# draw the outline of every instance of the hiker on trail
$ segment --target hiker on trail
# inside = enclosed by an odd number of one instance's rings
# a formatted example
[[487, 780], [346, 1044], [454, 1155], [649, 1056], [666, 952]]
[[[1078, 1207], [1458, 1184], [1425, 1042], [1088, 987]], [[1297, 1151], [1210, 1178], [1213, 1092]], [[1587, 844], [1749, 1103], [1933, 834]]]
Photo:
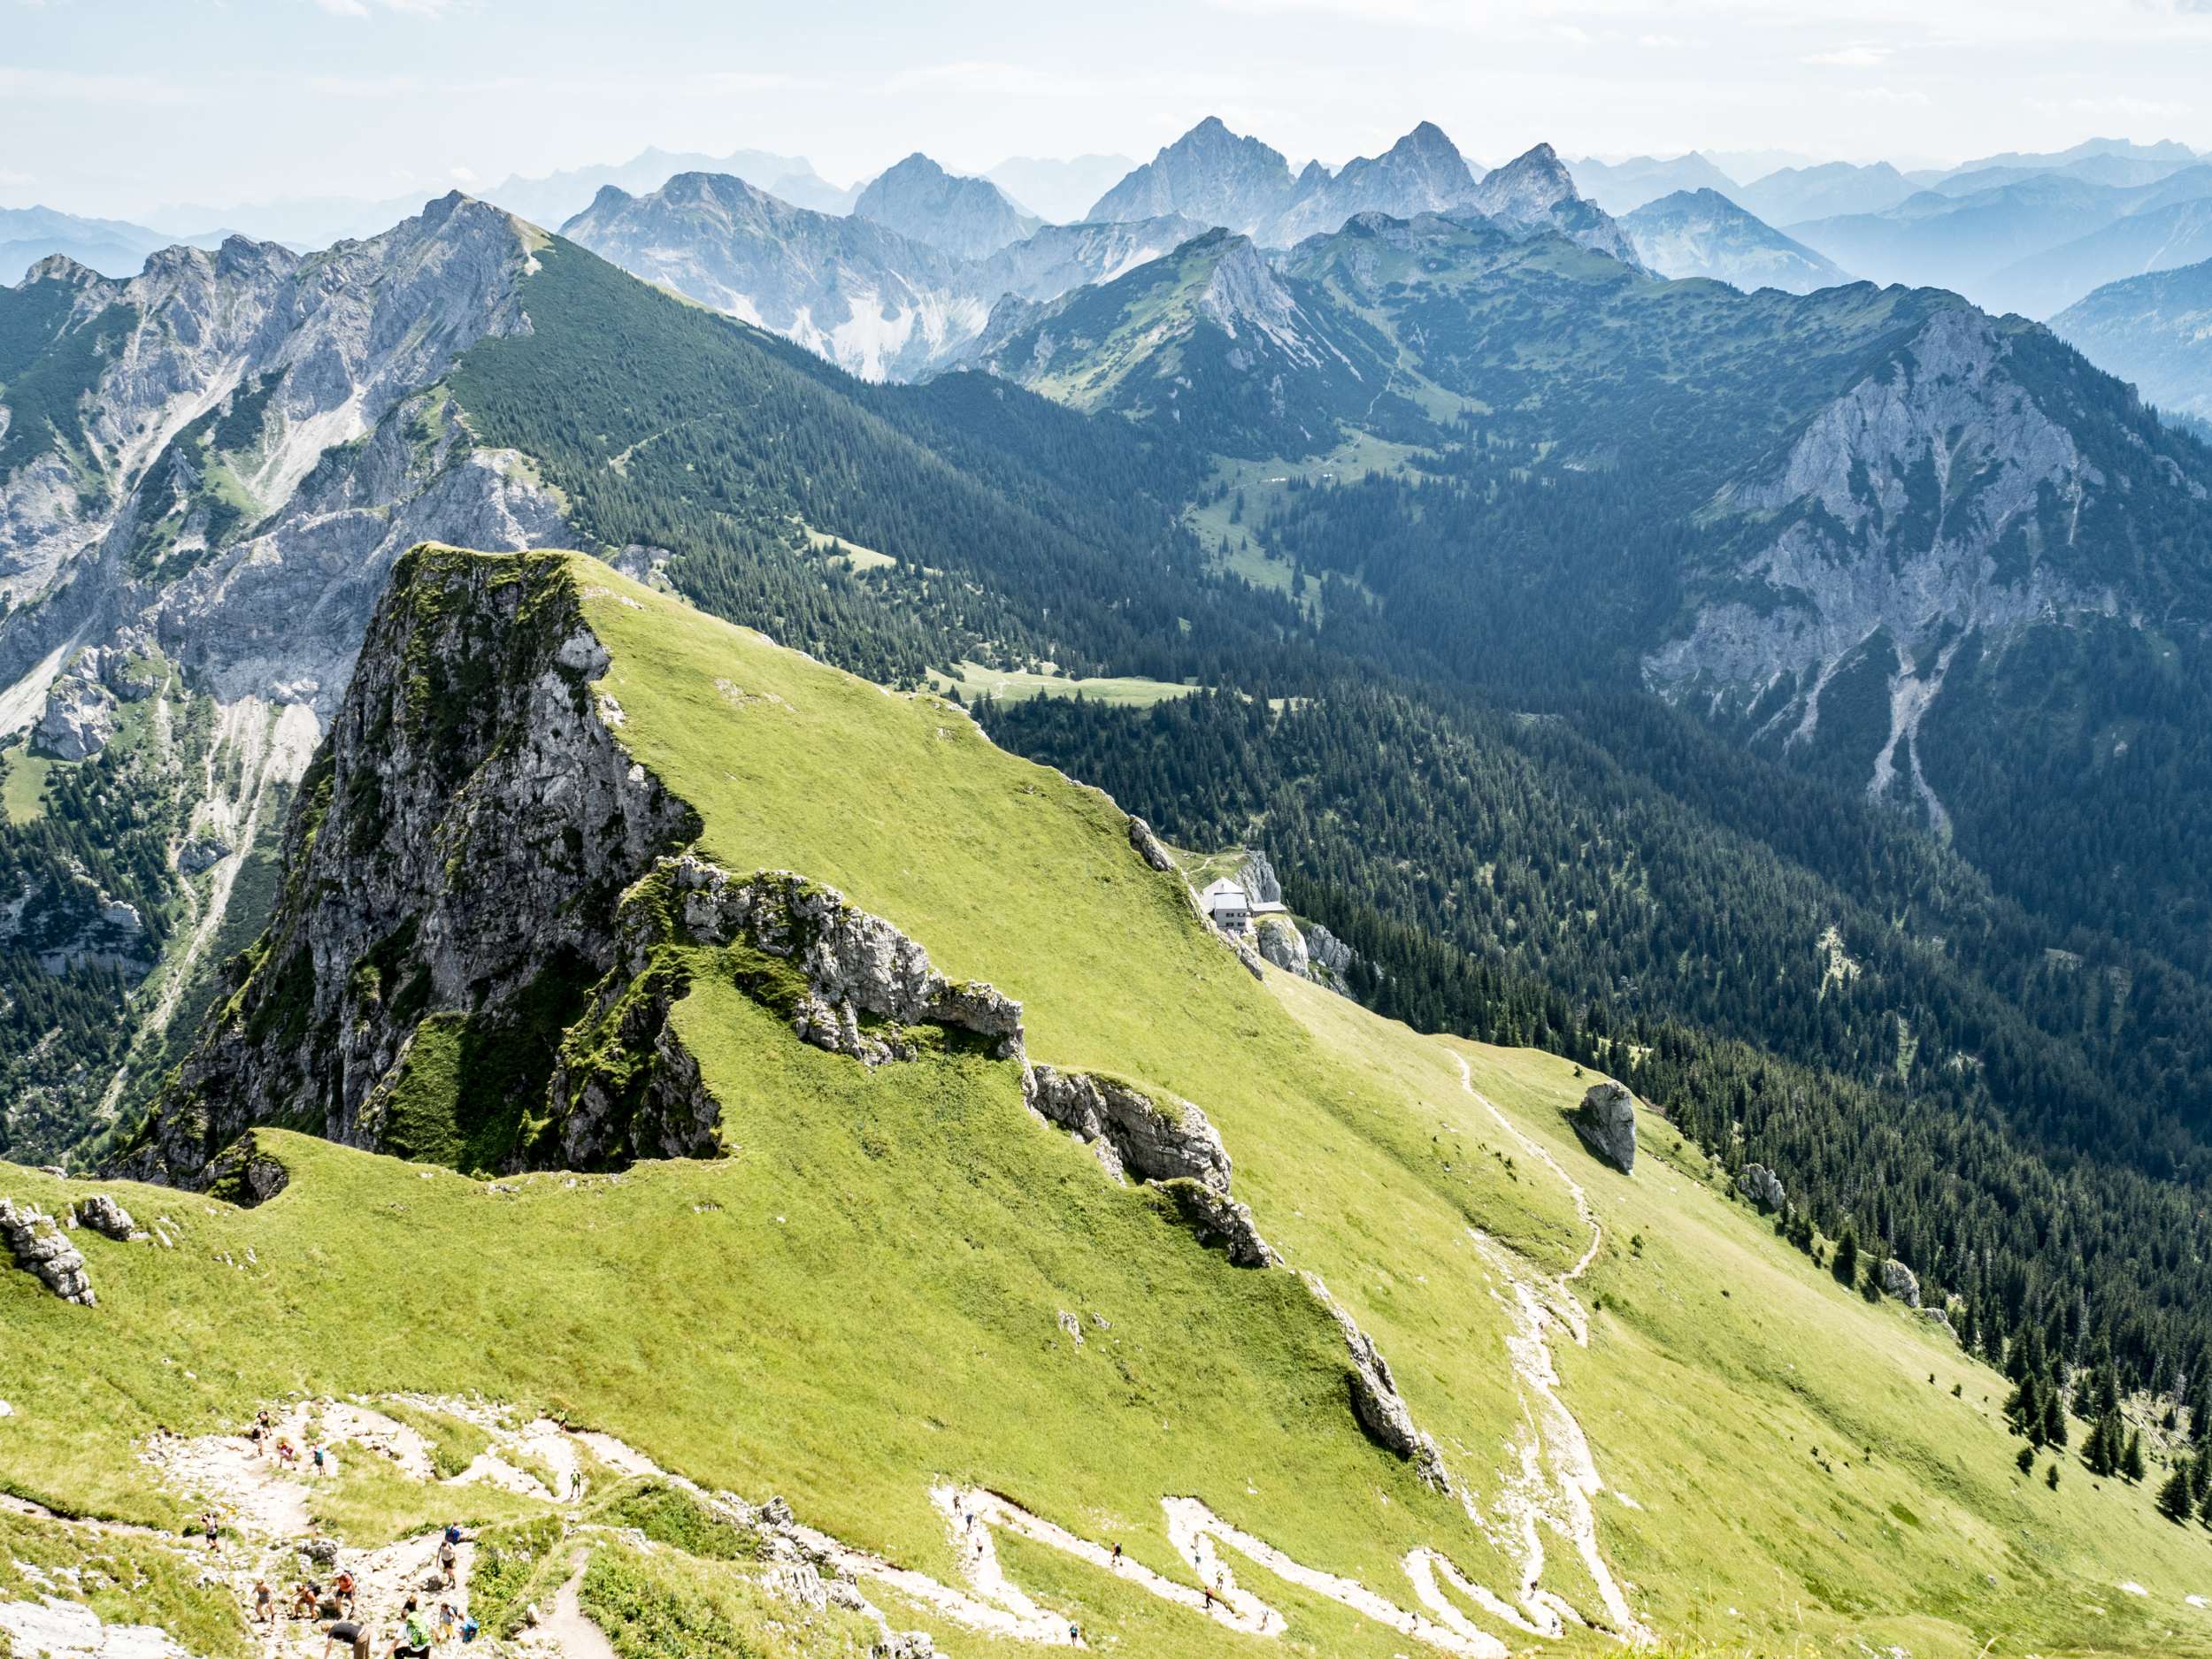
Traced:
[[256, 1623], [275, 1624], [276, 1613], [273, 1590], [265, 1579], [257, 1581], [255, 1587], [255, 1604], [253, 1617]]
[[437, 1554], [438, 1563], [444, 1587], [450, 1588], [457, 1585], [457, 1554], [452, 1534], [457, 1529], [449, 1527], [447, 1535], [440, 1543]]
[[333, 1623], [326, 1631], [323, 1659], [330, 1659], [333, 1646], [336, 1645], [351, 1655], [351, 1659], [368, 1659], [370, 1649], [370, 1634], [365, 1625], [349, 1618]]
[[312, 1619], [316, 1615], [320, 1598], [320, 1586], [313, 1581], [302, 1581], [296, 1587], [293, 1599], [292, 1617]]
[[212, 1552], [218, 1546], [218, 1528], [216, 1516], [211, 1511], [203, 1517], [204, 1532], [207, 1547]]
[[346, 1616], [350, 1617], [355, 1611], [356, 1592], [356, 1582], [350, 1571], [340, 1571], [334, 1583], [334, 1591]]
[[312, 1448], [311, 1460], [312, 1467], [315, 1473], [319, 1474], [324, 1471], [326, 1455], [325, 1448], [319, 1442]]
[[1123, 1547], [1120, 1542], [1117, 1541], [1112, 1545], [1111, 1558], [1111, 1563], [1113, 1568], [1118, 1571], [1121, 1563], [1123, 1556]]
[[457, 1621], [455, 1610], [449, 1601], [441, 1601], [435, 1625], [435, 1640], [442, 1645], [452, 1640]]
[[392, 1649], [392, 1659], [430, 1659], [432, 1644], [429, 1634], [411, 1597], [403, 1620], [400, 1637]]
[[1214, 1606], [1215, 1599], [1214, 1592], [1210, 1585], [1202, 1585], [1202, 1593], [1204, 1610], [1210, 1611]]
[[258, 1455], [264, 1451], [263, 1428], [257, 1422], [250, 1428], [248, 1438], [250, 1443], [250, 1448], [254, 1455]]

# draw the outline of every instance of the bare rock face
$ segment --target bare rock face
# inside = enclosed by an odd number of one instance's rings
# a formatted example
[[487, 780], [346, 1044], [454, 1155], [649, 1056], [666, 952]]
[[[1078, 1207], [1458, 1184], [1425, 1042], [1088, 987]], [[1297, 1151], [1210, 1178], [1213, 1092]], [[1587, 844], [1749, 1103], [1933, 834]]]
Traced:
[[1303, 979], [1313, 979], [1314, 974], [1307, 941], [1298, 926], [1284, 916], [1263, 917], [1256, 926], [1256, 947], [1262, 957], [1277, 967]]
[[1905, 1263], [1893, 1256], [1883, 1261], [1880, 1271], [1880, 1284], [1885, 1294], [1917, 1310], [1921, 1306], [1921, 1291], [1916, 1274]]
[[1157, 872], [1171, 872], [1177, 869], [1176, 864], [1147, 821], [1141, 817], [1131, 815], [1128, 832], [1131, 844], [1148, 866]]
[[1607, 1079], [1590, 1087], [1571, 1118], [1576, 1132], [1594, 1155], [1625, 1174], [1632, 1172], [1636, 1152], [1636, 1124], [1632, 1097], [1625, 1087]]
[[262, 1148], [257, 1136], [250, 1130], [224, 1148], [206, 1168], [206, 1191], [242, 1208], [252, 1208], [279, 1194], [289, 1183], [289, 1171], [280, 1160]]
[[1283, 1257], [1262, 1238], [1249, 1208], [1225, 1192], [1193, 1179], [1166, 1183], [1185, 1222], [1191, 1226], [1203, 1242], [1219, 1239], [1233, 1265], [1246, 1268], [1266, 1268], [1282, 1264]]
[[79, 762], [99, 753], [115, 735], [119, 714], [118, 698], [97, 677], [73, 670], [57, 678], [49, 690], [46, 704], [35, 733], [35, 745], [61, 759]]
[[1387, 1363], [1372, 1340], [1334, 1299], [1318, 1276], [1308, 1272], [1302, 1276], [1310, 1291], [1333, 1315], [1342, 1332], [1352, 1364], [1351, 1391], [1356, 1417], [1373, 1438], [1405, 1460], [1415, 1463], [1423, 1482], [1447, 1493], [1452, 1489], [1450, 1478], [1433, 1439], [1417, 1426], [1398, 1391]]
[[1302, 929], [1314, 980], [1334, 989], [1344, 989], [1348, 982], [1348, 977], [1355, 956], [1351, 947], [1318, 923], [1310, 923]]
[[1258, 903], [1279, 903], [1283, 897], [1279, 879], [1268, 856], [1263, 849], [1248, 849], [1238, 872], [1238, 879], [1250, 899]]
[[888, 922], [851, 905], [835, 889], [817, 885], [791, 872], [760, 872], [746, 883], [687, 852], [668, 863], [669, 879], [680, 898], [681, 926], [695, 940], [720, 945], [742, 941], [768, 955], [789, 960], [807, 979], [807, 989], [794, 1015], [795, 1031], [809, 1042], [874, 1064], [913, 1057], [914, 1047], [897, 1028], [926, 1023], [966, 1031], [988, 1039], [997, 1058], [1017, 1052], [1021, 1036], [1021, 1005], [979, 980], [955, 985], [934, 970], [924, 948]]
[[1762, 1164], [1751, 1164], [1745, 1168], [1737, 1179], [1738, 1189], [1763, 1212], [1778, 1213], [1786, 1209], [1786, 1193], [1778, 1176]]
[[81, 1198], [73, 1207], [73, 1213], [78, 1225], [117, 1241], [134, 1241], [146, 1239], [148, 1235], [137, 1228], [130, 1214], [107, 1194], [95, 1194]]
[[[580, 598], [566, 560], [557, 555], [493, 557], [426, 545], [403, 560], [378, 608], [357, 672], [296, 797], [285, 842], [287, 884], [267, 932], [140, 1136], [114, 1163], [121, 1174], [204, 1187], [215, 1156], [254, 1124], [282, 1124], [372, 1149], [393, 1149], [380, 1091], [427, 1017], [438, 1016], [494, 1041], [525, 1025], [531, 1008], [591, 986], [612, 964], [613, 915], [622, 892], [690, 831], [694, 816], [617, 745], [592, 688], [608, 659], [581, 620]], [[470, 1101], [470, 1110], [524, 1115], [532, 1101]]]
[[34, 1275], [54, 1294], [71, 1303], [89, 1307], [97, 1304], [81, 1254], [66, 1237], [57, 1222], [34, 1206], [18, 1206], [12, 1200], [0, 1197], [0, 1243], [5, 1243], [18, 1267]]
[[1025, 1092], [1031, 1106], [1046, 1118], [1094, 1146], [1102, 1163], [1117, 1176], [1133, 1172], [1139, 1179], [1158, 1181], [1189, 1179], [1225, 1195], [1230, 1187], [1231, 1160], [1211, 1123], [1196, 1106], [1179, 1099], [1165, 1108], [1133, 1087], [1104, 1075], [1065, 1072], [1043, 1064], [1032, 1066]]

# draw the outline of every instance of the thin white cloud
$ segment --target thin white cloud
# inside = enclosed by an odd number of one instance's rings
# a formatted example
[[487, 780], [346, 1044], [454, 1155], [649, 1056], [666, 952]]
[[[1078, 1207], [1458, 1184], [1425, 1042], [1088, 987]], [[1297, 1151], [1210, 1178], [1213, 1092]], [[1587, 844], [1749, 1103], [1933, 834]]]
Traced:
[[129, 105], [179, 106], [205, 102], [204, 90], [146, 74], [92, 73], [0, 66], [0, 97], [19, 98], [26, 102], [88, 104], [115, 107]]
[[1893, 55], [1890, 48], [1861, 43], [1806, 56], [1800, 60], [1809, 65], [1870, 70], [1880, 67]]
[[1931, 100], [1928, 95], [1918, 90], [1896, 88], [1886, 86], [1853, 88], [1845, 96], [1854, 102], [1878, 106], [1920, 108], [1930, 106]]
[[456, 165], [449, 170], [449, 176], [455, 182], [465, 186], [472, 186], [478, 182], [478, 176], [473, 170], [465, 165]]
[[450, 0], [313, 0], [319, 9], [332, 16], [351, 19], [365, 19], [370, 16], [373, 8], [403, 15], [424, 18], [437, 18], [449, 9]]

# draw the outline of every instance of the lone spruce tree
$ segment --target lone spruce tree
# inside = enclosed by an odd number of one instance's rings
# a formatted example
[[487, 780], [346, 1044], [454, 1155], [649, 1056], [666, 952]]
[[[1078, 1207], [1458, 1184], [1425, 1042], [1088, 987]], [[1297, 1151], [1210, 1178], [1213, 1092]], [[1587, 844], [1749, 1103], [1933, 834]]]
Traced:
[[1859, 1251], [1854, 1226], [1847, 1221], [1837, 1245], [1831, 1269], [1837, 1281], [1847, 1287], [1855, 1287]]
[[2156, 1504], [2160, 1513], [2170, 1520], [2178, 1523], [2187, 1521], [2193, 1508], [2192, 1486], [2189, 1463], [2185, 1459], [2176, 1466], [2157, 1494]]

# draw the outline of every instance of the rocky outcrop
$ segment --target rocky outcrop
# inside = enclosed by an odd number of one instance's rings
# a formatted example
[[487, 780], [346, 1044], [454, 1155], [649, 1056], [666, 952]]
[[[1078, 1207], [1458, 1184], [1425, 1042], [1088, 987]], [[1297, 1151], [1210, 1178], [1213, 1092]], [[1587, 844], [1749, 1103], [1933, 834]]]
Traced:
[[1571, 1116], [1572, 1125], [1586, 1146], [1595, 1156], [1624, 1174], [1632, 1173], [1636, 1152], [1637, 1130], [1633, 1100], [1629, 1091], [1619, 1083], [1606, 1079], [1591, 1087]]
[[19, 1206], [11, 1199], [0, 1198], [0, 1244], [5, 1245], [18, 1267], [35, 1277], [50, 1292], [66, 1302], [88, 1307], [97, 1302], [81, 1253], [55, 1220], [34, 1206]]
[[43, 972], [58, 975], [81, 967], [97, 967], [128, 973], [142, 973], [152, 965], [157, 949], [135, 904], [110, 896], [72, 855], [27, 884], [14, 897], [0, 904], [0, 943], [33, 954]]
[[1179, 868], [1172, 856], [1157, 837], [1147, 820], [1136, 815], [1130, 815], [1128, 834], [1132, 847], [1152, 870], [1164, 873], [1176, 872]]
[[1884, 1294], [1917, 1310], [1921, 1308], [1921, 1289], [1916, 1275], [1906, 1263], [1893, 1256], [1886, 1259], [1880, 1266], [1880, 1286]]
[[1268, 855], [1263, 849], [1248, 849], [1238, 869], [1236, 879], [1255, 903], [1279, 903], [1284, 901], [1279, 879]]
[[179, 872], [188, 876], [205, 871], [229, 856], [234, 849], [219, 834], [204, 831], [189, 835], [177, 850], [176, 863]]
[[1310, 923], [1304, 926], [1303, 934], [1315, 980], [1336, 989], [1345, 989], [1356, 955], [1349, 946], [1320, 924]]
[[1272, 916], [1261, 918], [1255, 927], [1256, 946], [1262, 957], [1277, 967], [1303, 979], [1315, 978], [1306, 941], [1297, 925], [1285, 917]]
[[806, 988], [793, 1013], [794, 1030], [805, 1041], [872, 1065], [914, 1057], [915, 1048], [900, 1028], [928, 1023], [985, 1038], [996, 1058], [1019, 1052], [1021, 1005], [979, 980], [954, 984], [934, 970], [924, 948], [891, 924], [847, 902], [841, 894], [787, 871], [761, 872], [743, 884], [693, 854], [670, 860], [667, 872], [684, 932], [693, 940], [718, 945], [742, 941], [767, 955], [788, 961], [805, 978]]
[[608, 658], [582, 620], [573, 574], [562, 555], [493, 557], [426, 546], [404, 560], [378, 608], [358, 670], [296, 802], [285, 843], [286, 886], [268, 932], [240, 961], [244, 972], [119, 1168], [134, 1175], [200, 1186], [216, 1153], [252, 1124], [291, 1125], [354, 1145], [392, 1148], [379, 1089], [427, 1018], [463, 1024], [462, 1049], [511, 1033], [543, 1069], [507, 1070], [508, 1098], [468, 1097], [476, 1141], [495, 1163], [526, 1157], [519, 1138], [554, 1061], [546, 1011], [572, 1002], [611, 965], [615, 909], [622, 891], [691, 831], [693, 816], [615, 743], [593, 687]]
[[289, 1168], [263, 1147], [257, 1136], [250, 1131], [239, 1136], [213, 1159], [204, 1172], [205, 1190], [211, 1195], [243, 1208], [253, 1208], [276, 1196], [289, 1185]]
[[1142, 1180], [1164, 1181], [1187, 1178], [1224, 1194], [1230, 1189], [1231, 1160], [1216, 1131], [1200, 1108], [1179, 1099], [1164, 1107], [1137, 1089], [1109, 1076], [1062, 1071], [1048, 1064], [1033, 1064], [1029, 1071], [1025, 1094], [1040, 1115], [1094, 1147], [1103, 1165], [1118, 1179], [1132, 1174]]
[[664, 858], [624, 899], [617, 918], [615, 962], [593, 994], [590, 1011], [565, 1037], [549, 1090], [549, 1138], [557, 1140], [560, 1162], [573, 1167], [599, 1167], [639, 1156], [710, 1156], [719, 1153], [723, 1111], [668, 1019], [692, 981], [687, 949], [707, 945], [730, 952], [726, 965], [741, 988], [784, 1018], [799, 1039], [872, 1066], [913, 1060], [935, 1045], [924, 1028], [979, 1043], [995, 1058], [1020, 1057], [1020, 1005], [982, 982], [951, 982], [933, 969], [924, 948], [891, 924], [849, 903], [839, 892], [787, 871], [763, 871], [742, 879], [691, 852]]
[[1167, 1182], [1166, 1189], [1176, 1202], [1182, 1218], [1203, 1242], [1220, 1240], [1233, 1265], [1246, 1268], [1266, 1268], [1282, 1264], [1283, 1257], [1261, 1237], [1249, 1208], [1224, 1191], [1194, 1180]]
[[138, 1228], [130, 1214], [111, 1194], [95, 1194], [80, 1198], [72, 1210], [76, 1224], [116, 1241], [139, 1241], [148, 1239], [149, 1235]]
[[63, 761], [82, 761], [100, 752], [115, 735], [119, 709], [118, 697], [98, 680], [73, 668], [57, 678], [49, 689], [44, 710], [33, 734], [35, 746]]
[[1452, 1489], [1450, 1478], [1434, 1440], [1414, 1423], [1411, 1414], [1397, 1390], [1389, 1366], [1372, 1340], [1335, 1300], [1318, 1276], [1309, 1272], [1302, 1276], [1310, 1291], [1333, 1315], [1343, 1334], [1352, 1365], [1350, 1387], [1355, 1415], [1371, 1436], [1405, 1460], [1414, 1463], [1423, 1482], [1448, 1493]]
[[1787, 1209], [1786, 1192], [1778, 1176], [1765, 1166], [1755, 1163], [1747, 1165], [1739, 1175], [1736, 1184], [1740, 1192], [1764, 1213], [1779, 1213]]

